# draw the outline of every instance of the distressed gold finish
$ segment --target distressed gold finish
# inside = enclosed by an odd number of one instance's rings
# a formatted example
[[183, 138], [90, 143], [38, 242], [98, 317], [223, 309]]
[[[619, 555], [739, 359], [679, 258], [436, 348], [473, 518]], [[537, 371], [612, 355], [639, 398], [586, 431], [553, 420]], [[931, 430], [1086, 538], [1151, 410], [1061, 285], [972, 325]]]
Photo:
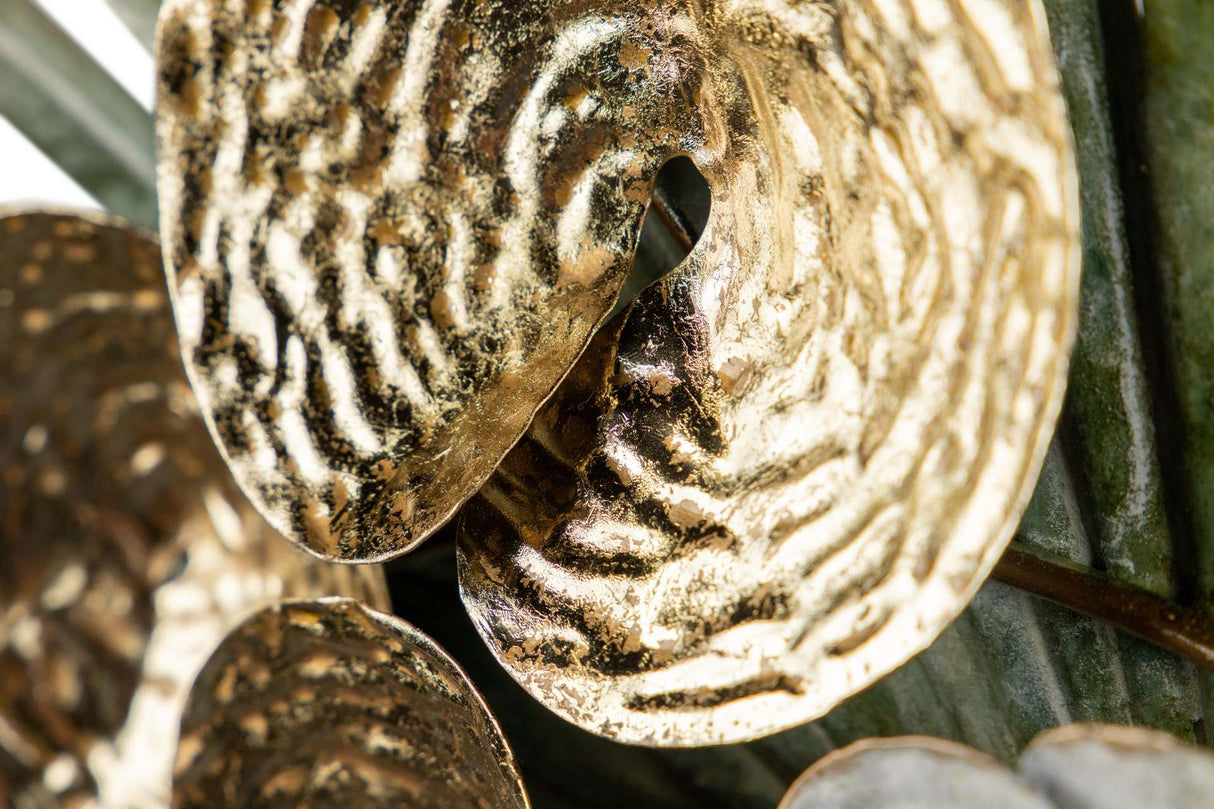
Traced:
[[182, 369], [157, 244], [151, 237], [112, 220], [63, 213], [0, 214], [0, 547], [0, 805], [30, 807], [91, 805], [140, 809], [167, 805], [176, 733], [190, 682], [218, 641], [248, 611], [286, 596], [354, 595], [386, 606], [385, 588], [378, 567], [354, 569], [320, 564], [285, 543], [241, 496], [208, 436]]
[[[1073, 151], [1041, 7], [1036, 0], [860, 0], [834, 2], [739, 1], [580, 3], [552, 16], [552, 37], [532, 47], [553, 71], [576, 56], [553, 43], [619, 24], [612, 48], [650, 77], [676, 76], [679, 137], [713, 188], [709, 227], [685, 263], [639, 299], [593, 346], [463, 516], [460, 550], [463, 596], [482, 636], [516, 679], [550, 708], [588, 730], [623, 741], [652, 745], [697, 745], [753, 739], [819, 716], [923, 650], [970, 600], [1010, 539], [1037, 475], [1061, 404], [1077, 309], [1079, 217]], [[559, 91], [542, 90], [560, 120]], [[645, 114], [645, 124], [659, 133], [666, 124]]]
[[346, 599], [282, 604], [251, 617], [224, 641], [199, 676], [184, 717], [174, 785], [174, 807], [256, 806], [261, 807], [393, 807], [399, 809], [525, 809], [529, 804], [510, 749], [482, 699], [461, 670], [432, 640], [410, 625]]
[[159, 36], [159, 180], [165, 248], [184, 348], [197, 392], [238, 479], [274, 525], [321, 556], [354, 561], [378, 560], [401, 553], [424, 539], [476, 491], [569, 369], [614, 301], [625, 278], [657, 170], [669, 156], [722, 143], [728, 123], [701, 104], [706, 36], [678, 4], [374, 0], [370, 2], [171, 0], [162, 13]]
[[713, 188], [709, 227], [687, 261], [612, 324], [463, 518], [461, 561], [465, 601], [493, 652], [533, 695], [580, 726], [624, 741], [686, 746], [753, 738], [818, 716], [925, 648], [970, 599], [1008, 541], [1036, 476], [1060, 406], [1076, 316], [1079, 219], [1072, 147], [1039, 0], [436, 0], [368, 1], [172, 0], [163, 13], [159, 43], [160, 187], [168, 264], [189, 368], [218, 438], [241, 483], [275, 524], [323, 557], [375, 560], [412, 548], [478, 488], [568, 370], [618, 296], [658, 166], [674, 154], [689, 154]]

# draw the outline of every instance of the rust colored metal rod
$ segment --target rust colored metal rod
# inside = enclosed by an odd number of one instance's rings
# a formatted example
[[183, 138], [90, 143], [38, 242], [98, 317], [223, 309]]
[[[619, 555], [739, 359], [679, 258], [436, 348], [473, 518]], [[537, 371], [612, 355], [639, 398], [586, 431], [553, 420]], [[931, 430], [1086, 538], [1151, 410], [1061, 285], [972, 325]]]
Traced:
[[1061, 560], [1056, 561], [1014, 545], [1009, 548], [996, 566], [992, 578], [1044, 598], [1133, 634], [1214, 672], [1214, 618], [1206, 610], [1182, 606], [1146, 591], [1118, 582], [1103, 575], [1074, 566]]
[[686, 219], [677, 209], [662, 188], [658, 187], [653, 194], [652, 207], [664, 227], [678, 243], [685, 257], [693, 249], [696, 239]]

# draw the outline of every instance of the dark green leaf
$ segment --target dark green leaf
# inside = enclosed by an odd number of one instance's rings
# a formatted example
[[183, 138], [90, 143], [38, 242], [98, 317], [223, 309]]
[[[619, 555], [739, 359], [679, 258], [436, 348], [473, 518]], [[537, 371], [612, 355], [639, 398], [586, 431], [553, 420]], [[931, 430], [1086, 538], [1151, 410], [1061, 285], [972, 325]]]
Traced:
[[1142, 127], [1148, 181], [1156, 211], [1155, 266], [1162, 294], [1182, 429], [1182, 450], [1197, 572], [1198, 596], [1208, 604], [1214, 599], [1214, 293], [1214, 62], [1210, 58], [1211, 38], [1214, 34], [1214, 4], [1200, 0], [1148, 1], [1141, 24], [1145, 61], [1145, 92]]

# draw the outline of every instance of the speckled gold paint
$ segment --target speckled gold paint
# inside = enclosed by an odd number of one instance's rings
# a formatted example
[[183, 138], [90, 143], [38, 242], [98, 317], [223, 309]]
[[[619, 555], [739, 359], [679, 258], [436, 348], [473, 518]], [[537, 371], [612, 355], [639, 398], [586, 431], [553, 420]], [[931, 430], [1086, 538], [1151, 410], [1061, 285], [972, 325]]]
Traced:
[[[972, 596], [1010, 537], [1037, 474], [1060, 406], [1076, 319], [1079, 219], [1072, 145], [1039, 0], [699, 0], [300, 2], [249, 7], [243, 0], [171, 0], [160, 31], [160, 183], [165, 251], [188, 367], [215, 432], [240, 482], [273, 524], [315, 553], [352, 562], [388, 558], [414, 547], [490, 479], [462, 516], [461, 571], [465, 600], [489, 647], [532, 694], [581, 727], [624, 741], [656, 745], [710, 744], [752, 738], [817, 717], [926, 647]], [[591, 341], [622, 287], [658, 167], [680, 153], [692, 157], [713, 190], [708, 230], [685, 263]]]
[[620, 4], [484, 3], [476, 0], [270, 3], [252, 7], [242, 0], [173, 0], [163, 8], [158, 46], [160, 177], [165, 252], [188, 367], [216, 435], [239, 481], [273, 524], [317, 555], [347, 561], [379, 560], [400, 554], [423, 540], [475, 492], [569, 369], [611, 307], [627, 274], [656, 171], [668, 157], [698, 149], [707, 136], [702, 117], [687, 102], [702, 79], [698, 65], [657, 56], [684, 52], [692, 35], [677, 7], [647, 9]]
[[378, 806], [406, 809], [527, 809], [529, 803], [512, 754], [494, 718], [464, 673], [433, 641], [411, 625], [351, 600], [334, 599], [280, 604], [253, 615], [225, 639], [199, 675], [183, 718], [174, 782], [174, 807], [257, 806], [265, 807], [336, 806]]

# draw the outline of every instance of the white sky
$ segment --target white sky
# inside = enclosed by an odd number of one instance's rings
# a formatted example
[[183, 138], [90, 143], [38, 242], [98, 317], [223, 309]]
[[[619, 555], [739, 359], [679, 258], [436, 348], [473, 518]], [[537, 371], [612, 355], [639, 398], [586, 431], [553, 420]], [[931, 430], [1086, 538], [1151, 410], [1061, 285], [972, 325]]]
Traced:
[[[154, 91], [154, 73], [152, 59], [143, 46], [125, 27], [104, 0], [35, 0], [52, 16], [146, 108], [151, 108]], [[91, 197], [22, 136], [9, 122], [0, 115], [0, 204], [40, 202], [62, 206], [99, 207]]]

